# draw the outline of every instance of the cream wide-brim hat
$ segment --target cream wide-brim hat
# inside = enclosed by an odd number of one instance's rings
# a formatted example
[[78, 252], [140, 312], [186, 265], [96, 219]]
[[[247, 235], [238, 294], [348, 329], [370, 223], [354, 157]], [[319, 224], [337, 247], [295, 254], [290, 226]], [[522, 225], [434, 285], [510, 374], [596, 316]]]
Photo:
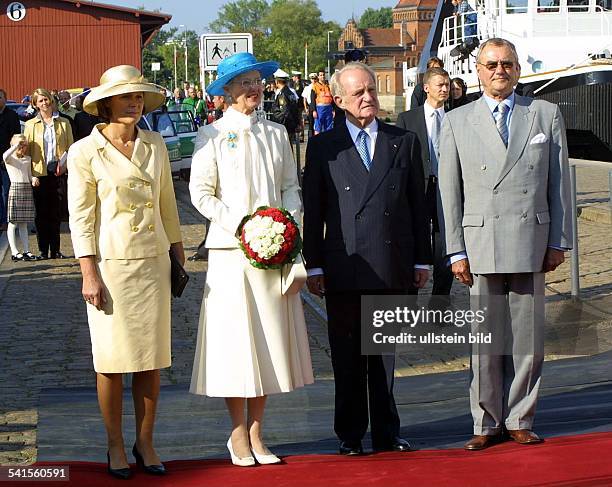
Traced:
[[135, 67], [130, 65], [121, 65], [110, 68], [104, 72], [100, 79], [100, 85], [92, 89], [83, 102], [83, 110], [90, 114], [97, 116], [99, 115], [97, 102], [106, 98], [118, 95], [137, 92], [142, 92], [144, 96], [144, 102], [143, 115], [155, 110], [165, 102], [165, 96], [161, 93], [161, 89], [155, 85], [146, 81], [139, 70]]

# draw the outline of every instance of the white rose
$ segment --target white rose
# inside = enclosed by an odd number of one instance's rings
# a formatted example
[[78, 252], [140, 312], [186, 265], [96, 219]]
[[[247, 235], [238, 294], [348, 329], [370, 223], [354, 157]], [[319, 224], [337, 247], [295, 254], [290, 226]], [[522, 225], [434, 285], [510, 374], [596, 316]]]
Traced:
[[275, 244], [283, 244], [285, 240], [283, 235], [281, 233], [280, 235], [276, 235], [273, 240]]
[[276, 234], [284, 234], [286, 227], [286, 225], [280, 222], [277, 222], [275, 221], [272, 226], [272, 228]]

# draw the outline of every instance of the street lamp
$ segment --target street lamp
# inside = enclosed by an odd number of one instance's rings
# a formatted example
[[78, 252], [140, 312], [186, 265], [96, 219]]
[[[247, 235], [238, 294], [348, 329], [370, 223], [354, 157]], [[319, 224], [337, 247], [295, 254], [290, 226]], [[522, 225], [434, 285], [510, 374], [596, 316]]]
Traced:
[[174, 41], [168, 41], [164, 44], [167, 45], [172, 45], [173, 47], [174, 61], [174, 87], [175, 89], [178, 85], [177, 64], [177, 57], [176, 42]]
[[329, 80], [331, 76], [330, 67], [330, 34], [334, 32], [333, 30], [328, 30], [327, 33], [327, 79]]
[[184, 37], [185, 57], [185, 76], [184, 80], [188, 82], [188, 58], [187, 37], [187, 31], [185, 25], [182, 24], [178, 26], [184, 28]]

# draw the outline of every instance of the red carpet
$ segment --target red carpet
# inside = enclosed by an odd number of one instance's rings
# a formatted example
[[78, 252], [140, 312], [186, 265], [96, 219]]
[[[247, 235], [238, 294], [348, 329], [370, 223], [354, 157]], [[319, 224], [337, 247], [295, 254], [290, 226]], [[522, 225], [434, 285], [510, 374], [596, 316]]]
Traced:
[[[497, 487], [549, 486], [562, 487], [612, 486], [612, 432], [551, 438], [540, 445], [525, 446], [510, 442], [479, 452], [467, 452], [461, 449], [445, 450], [424, 450], [405, 454], [397, 453], [382, 453], [360, 457], [343, 457], [335, 455], [307, 455], [286, 457], [284, 465], [263, 466], [244, 468], [232, 466], [229, 460], [179, 461], [165, 462], [170, 474], [161, 478], [153, 477], [137, 471], [130, 482], [115, 481], [106, 473], [104, 465], [84, 462], [69, 462], [71, 482], [19, 482], [14, 485], [52, 486], [105, 487], [111, 485], [154, 487], [258, 487], [363, 486], [402, 487], [408, 486]], [[37, 465], [57, 465], [62, 462], [47, 463]]]

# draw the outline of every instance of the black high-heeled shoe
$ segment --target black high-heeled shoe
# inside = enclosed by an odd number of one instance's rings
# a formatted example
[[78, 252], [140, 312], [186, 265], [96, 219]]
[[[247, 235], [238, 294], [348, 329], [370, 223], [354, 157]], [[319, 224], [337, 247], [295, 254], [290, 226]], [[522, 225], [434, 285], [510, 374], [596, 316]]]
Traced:
[[107, 450], [107, 470], [110, 475], [116, 478], [123, 480], [128, 480], [131, 476], [131, 470], [129, 467], [116, 469], [111, 468], [110, 463], [110, 454]]
[[143, 458], [136, 448], [136, 444], [134, 444], [132, 451], [133, 456], [136, 460], [137, 465], [143, 469], [147, 473], [153, 475], [166, 475], [166, 470], [164, 464], [154, 465], [145, 465]]

